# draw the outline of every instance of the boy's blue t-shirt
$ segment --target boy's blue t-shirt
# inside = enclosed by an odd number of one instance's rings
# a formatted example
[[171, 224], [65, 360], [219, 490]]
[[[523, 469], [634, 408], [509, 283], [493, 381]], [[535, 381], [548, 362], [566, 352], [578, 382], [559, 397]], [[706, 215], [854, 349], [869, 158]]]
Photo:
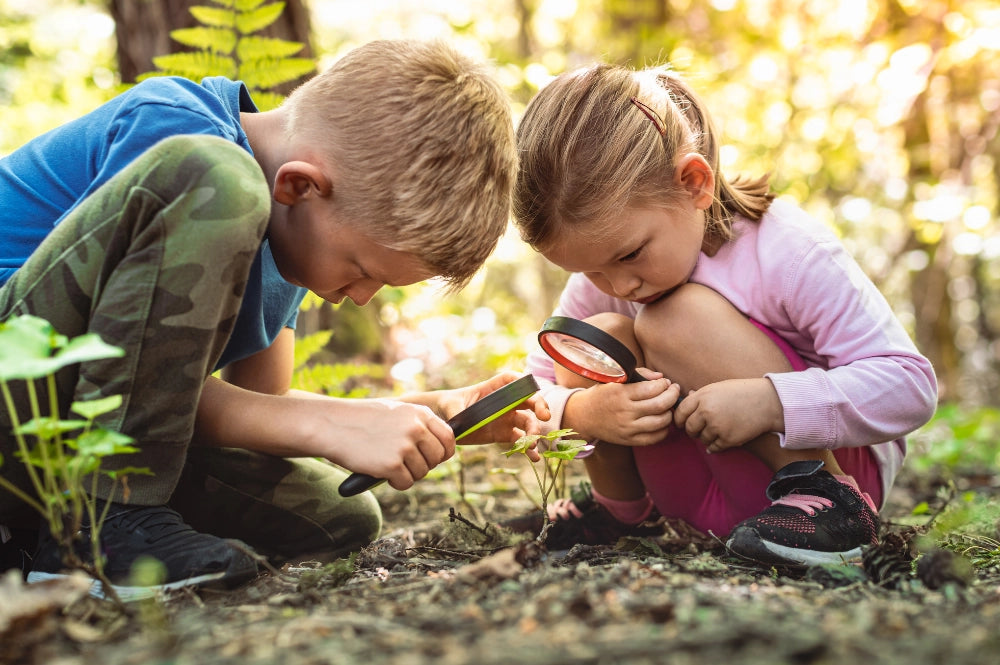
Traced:
[[[201, 134], [217, 136], [231, 141], [253, 154], [240, 122], [240, 112], [257, 112], [244, 84], [221, 77], [208, 77], [200, 85], [183, 78], [159, 77], [145, 80], [88, 114], [39, 136], [0, 160], [0, 285], [4, 284], [63, 217], [83, 199], [158, 141], [177, 134]], [[281, 279], [265, 239], [253, 265], [236, 326], [217, 368], [269, 347], [283, 327], [294, 327], [304, 290]]]

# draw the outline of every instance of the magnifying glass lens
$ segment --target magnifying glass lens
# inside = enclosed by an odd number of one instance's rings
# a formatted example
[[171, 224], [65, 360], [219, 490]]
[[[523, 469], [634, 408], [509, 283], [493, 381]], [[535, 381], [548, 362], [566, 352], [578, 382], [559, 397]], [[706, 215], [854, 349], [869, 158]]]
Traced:
[[556, 353], [571, 364], [601, 375], [614, 382], [620, 382], [626, 373], [622, 366], [606, 353], [600, 349], [575, 337], [557, 332], [547, 332], [544, 337], [545, 343]]

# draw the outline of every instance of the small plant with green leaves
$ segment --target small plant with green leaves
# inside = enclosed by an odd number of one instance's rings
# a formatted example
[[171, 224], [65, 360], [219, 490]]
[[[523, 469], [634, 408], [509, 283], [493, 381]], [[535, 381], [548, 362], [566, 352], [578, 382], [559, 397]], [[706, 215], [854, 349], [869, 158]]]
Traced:
[[159, 71], [144, 74], [140, 79], [156, 76], [181, 76], [198, 82], [209, 76], [222, 76], [243, 81], [260, 110], [269, 110], [277, 107], [284, 97], [270, 89], [297, 79], [314, 71], [316, 67], [315, 60], [293, 56], [304, 48], [302, 43], [276, 38], [263, 37], [254, 34], [273, 24], [285, 9], [286, 3], [263, 0], [210, 0], [214, 6], [198, 5], [190, 8], [190, 12], [201, 26], [171, 31], [170, 36], [179, 43], [197, 49], [191, 52], [168, 54], [155, 57], [152, 61]]
[[541, 451], [542, 463], [540, 472], [535, 464], [530, 465], [539, 486], [540, 506], [544, 519], [543, 527], [536, 539], [538, 543], [543, 543], [551, 526], [547, 511], [549, 497], [560, 483], [564, 483], [564, 463], [575, 458], [582, 453], [588, 452], [593, 449], [593, 445], [581, 439], [567, 438], [576, 434], [572, 429], [562, 429], [543, 434], [532, 434], [521, 437], [512, 447], [504, 453], [508, 458], [516, 454], [528, 455], [529, 450], [539, 446], [539, 442], [544, 442], [545, 449]]
[[[102, 341], [96, 334], [87, 334], [71, 339], [57, 333], [46, 320], [30, 315], [23, 315], [0, 323], [0, 389], [13, 429], [12, 433], [17, 445], [16, 455], [24, 465], [35, 493], [34, 497], [0, 475], [0, 487], [12, 493], [33, 508], [42, 516], [61, 550], [65, 564], [71, 568], [83, 570], [100, 580], [107, 595], [118, 600], [104, 573], [99, 534], [110, 504], [105, 502], [102, 508], [96, 499], [97, 483], [102, 475], [121, 485], [127, 500], [129, 475], [151, 473], [145, 468], [100, 469], [104, 457], [138, 451], [129, 436], [95, 425], [95, 419], [120, 407], [121, 395], [72, 403], [70, 410], [83, 418], [61, 418], [55, 374], [63, 368], [82, 362], [122, 356], [123, 351]], [[82, 561], [74, 545], [84, 524], [90, 525], [91, 562]], [[12, 382], [22, 382], [30, 419], [22, 421], [14, 395]], [[0, 455], [0, 467], [6, 461]]]

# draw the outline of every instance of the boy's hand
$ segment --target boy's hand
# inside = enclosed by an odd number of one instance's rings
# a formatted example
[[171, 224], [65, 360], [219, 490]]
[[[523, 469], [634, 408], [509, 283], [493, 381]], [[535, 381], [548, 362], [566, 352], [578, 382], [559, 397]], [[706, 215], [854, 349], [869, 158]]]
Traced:
[[676, 409], [674, 415], [676, 425], [684, 429], [687, 434], [704, 442], [709, 452], [717, 452], [742, 445], [767, 432], [780, 432], [784, 430], [783, 409], [773, 384], [766, 378], [753, 379], [731, 379], [709, 384], [698, 390], [690, 392]]
[[450, 427], [425, 406], [386, 399], [356, 400], [351, 408], [350, 423], [341, 423], [336, 432], [337, 438], [344, 437], [354, 445], [339, 447], [341, 454], [331, 460], [351, 470], [386, 479], [391, 486], [398, 490], [406, 490], [427, 474], [429, 470], [452, 456], [455, 450], [455, 437]]
[[571, 395], [566, 405], [562, 424], [575, 430], [585, 439], [597, 439], [621, 445], [638, 446], [651, 445], [660, 441], [665, 437], [674, 418], [672, 410], [680, 395], [680, 387], [656, 372], [640, 367], [639, 372], [648, 377], [647, 381], [625, 384], [598, 384]]
[[[530, 397], [516, 409], [510, 411], [496, 419], [463, 437], [461, 444], [512, 443], [526, 434], [534, 434], [542, 432], [540, 421], [547, 421], [551, 416], [548, 406], [542, 398], [536, 394]], [[504, 371], [485, 381], [464, 388], [434, 392], [438, 396], [437, 411], [446, 418], [450, 418], [496, 390], [520, 378], [523, 375], [510, 371]], [[530, 451], [528, 456], [540, 458], [536, 452]]]

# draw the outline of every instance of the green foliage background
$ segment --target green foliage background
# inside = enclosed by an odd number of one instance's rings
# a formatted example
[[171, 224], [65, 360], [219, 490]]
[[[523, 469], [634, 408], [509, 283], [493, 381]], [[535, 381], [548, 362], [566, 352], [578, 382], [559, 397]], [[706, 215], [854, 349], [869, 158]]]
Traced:
[[[944, 407], [930, 427], [942, 465], [964, 456], [961, 446], [975, 440], [985, 464], [997, 465], [993, 433], [1000, 400], [1000, 236], [998, 190], [1000, 179], [1000, 16], [994, 0], [434, 0], [361, 3], [350, 0], [311, 0], [313, 43], [321, 69], [355, 45], [380, 37], [447, 37], [469, 51], [492, 59], [519, 115], [530, 96], [554, 74], [599, 60], [641, 65], [667, 62], [690, 78], [706, 98], [724, 135], [723, 161], [727, 172], [771, 173], [775, 187], [836, 229], [869, 275], [875, 280], [939, 372]], [[312, 303], [301, 313], [302, 336], [334, 331], [319, 348], [324, 360], [358, 364], [355, 378], [301, 375], [317, 387], [348, 379], [370, 393], [452, 386], [478, 380], [505, 366], [519, 370], [540, 322], [550, 312], [565, 276], [533, 254], [511, 233], [466, 291], [444, 300], [434, 284], [385, 291], [367, 308]], [[118, 92], [112, 23], [101, 0], [0, 0], [0, 155], [46, 129], [82, 114]], [[186, 33], [190, 43], [214, 43], [220, 34]]]

